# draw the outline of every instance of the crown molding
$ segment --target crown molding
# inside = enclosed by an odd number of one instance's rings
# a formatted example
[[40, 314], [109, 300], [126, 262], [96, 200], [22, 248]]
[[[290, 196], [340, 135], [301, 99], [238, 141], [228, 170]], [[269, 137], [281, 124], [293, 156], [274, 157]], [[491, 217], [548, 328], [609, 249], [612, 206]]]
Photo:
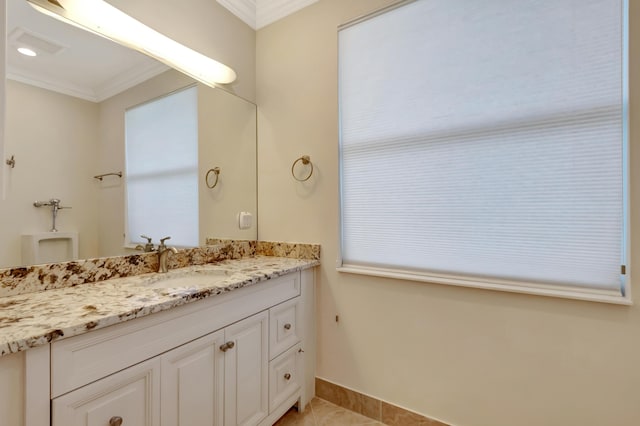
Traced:
[[169, 67], [160, 63], [154, 62], [146, 66], [139, 66], [126, 73], [120, 74], [103, 86], [98, 88], [88, 87], [57, 79], [51, 79], [45, 74], [39, 73], [37, 74], [21, 68], [13, 66], [8, 66], [6, 78], [12, 80], [78, 98], [97, 103], [109, 98], [151, 78], [169, 69]]
[[217, 2], [223, 6], [240, 19], [248, 25], [255, 30], [256, 28], [256, 0], [217, 0]]
[[256, 31], [270, 24], [312, 4], [319, 0], [218, 0], [216, 1]]
[[256, 25], [256, 29], [260, 29], [266, 26], [300, 10], [318, 1], [319, 0], [256, 0], [257, 4]]
[[155, 61], [153, 61], [143, 66], [139, 65], [115, 77], [102, 86], [95, 89], [97, 102], [100, 102], [118, 94], [166, 71], [170, 69], [170, 67], [162, 63]]

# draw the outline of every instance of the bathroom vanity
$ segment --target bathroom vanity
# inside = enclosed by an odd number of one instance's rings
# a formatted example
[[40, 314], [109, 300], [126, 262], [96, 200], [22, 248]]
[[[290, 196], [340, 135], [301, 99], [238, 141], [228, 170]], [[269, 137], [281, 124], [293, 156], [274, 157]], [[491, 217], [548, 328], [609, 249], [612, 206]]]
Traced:
[[[17, 352], [0, 357], [0, 379], [3, 383], [0, 398], [0, 426], [153, 425], [271, 425], [295, 404], [302, 410], [314, 394], [315, 357], [314, 292], [314, 268], [319, 261], [265, 256], [255, 256], [171, 270], [166, 274], [146, 274], [30, 294], [30, 309], [25, 310], [25, 299], [15, 296], [1, 298], [0, 345]], [[20, 309], [25, 318], [16, 321], [15, 331], [3, 320], [17, 314]], [[38, 330], [38, 322], [46, 323]]]

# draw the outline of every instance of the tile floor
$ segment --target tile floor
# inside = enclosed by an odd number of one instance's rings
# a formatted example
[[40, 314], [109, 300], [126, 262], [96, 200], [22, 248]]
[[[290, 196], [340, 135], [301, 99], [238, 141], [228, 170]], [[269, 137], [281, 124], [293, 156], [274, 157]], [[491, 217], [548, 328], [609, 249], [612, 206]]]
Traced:
[[371, 426], [384, 426], [384, 424], [343, 408], [331, 403], [316, 397], [310, 403], [304, 413], [298, 413], [294, 407], [280, 419], [274, 426], [358, 426], [362, 425]]

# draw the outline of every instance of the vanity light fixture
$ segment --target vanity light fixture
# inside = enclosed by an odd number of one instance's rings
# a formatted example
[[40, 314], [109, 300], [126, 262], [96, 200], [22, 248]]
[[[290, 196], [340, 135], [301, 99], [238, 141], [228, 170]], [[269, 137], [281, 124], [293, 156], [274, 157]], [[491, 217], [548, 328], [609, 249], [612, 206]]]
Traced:
[[33, 57], [37, 56], [37, 54], [34, 50], [24, 47], [21, 47], [17, 48], [17, 51], [23, 55], [31, 57]]
[[227, 84], [233, 82], [236, 78], [236, 74], [233, 69], [185, 46], [154, 30], [102, 0], [27, 0], [36, 10], [60, 20], [96, 34], [148, 55], [180, 71], [205, 84], [213, 87], [217, 84]]

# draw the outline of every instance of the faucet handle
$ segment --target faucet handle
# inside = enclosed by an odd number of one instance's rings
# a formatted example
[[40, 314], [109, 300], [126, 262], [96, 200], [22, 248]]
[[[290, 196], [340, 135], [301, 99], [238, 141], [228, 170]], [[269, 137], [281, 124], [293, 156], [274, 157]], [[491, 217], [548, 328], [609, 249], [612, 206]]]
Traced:
[[160, 240], [161, 245], [164, 245], [164, 241], [169, 240], [167, 239], [171, 239], [171, 237], [169, 236], [162, 238]]
[[147, 243], [151, 243], [152, 242], [152, 238], [145, 235], [140, 235], [141, 238], [147, 239]]

